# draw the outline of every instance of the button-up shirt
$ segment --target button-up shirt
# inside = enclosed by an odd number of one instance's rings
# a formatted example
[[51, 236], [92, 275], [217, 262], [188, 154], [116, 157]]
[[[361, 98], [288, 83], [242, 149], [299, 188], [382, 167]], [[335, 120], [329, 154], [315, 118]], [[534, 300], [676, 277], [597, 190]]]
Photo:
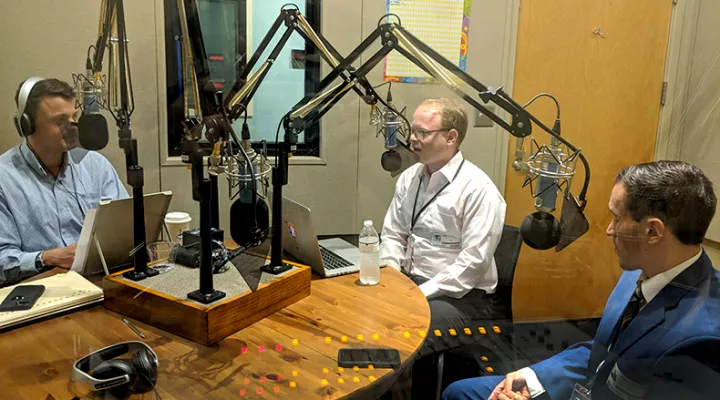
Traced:
[[[423, 165], [418, 163], [407, 169], [397, 180], [395, 195], [384, 219], [380, 252], [381, 262], [429, 280], [419, 286], [427, 298], [437, 294], [459, 298], [473, 289], [480, 289], [493, 294], [499, 278], [493, 256], [502, 234], [505, 215], [506, 203], [490, 178], [479, 168], [463, 158], [462, 152], [458, 152], [447, 164], [430, 176]], [[427, 204], [423, 212], [419, 211]]]
[[85, 215], [88, 210], [96, 208], [100, 201], [129, 197], [116, 172], [107, 159], [98, 153], [81, 149], [74, 149], [66, 154], [63, 166], [57, 178], [45, 171], [35, 154], [29, 149], [26, 141], [0, 155], [0, 286], [14, 283], [38, 273], [35, 264], [36, 258], [41, 251], [65, 247], [78, 241]]

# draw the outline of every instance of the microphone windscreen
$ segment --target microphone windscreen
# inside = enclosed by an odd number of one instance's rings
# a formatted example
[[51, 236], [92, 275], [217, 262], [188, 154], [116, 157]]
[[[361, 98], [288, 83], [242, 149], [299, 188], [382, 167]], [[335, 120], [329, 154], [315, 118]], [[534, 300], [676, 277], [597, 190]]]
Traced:
[[408, 145], [399, 140], [398, 141], [398, 146], [392, 149], [398, 153], [401, 159], [401, 163], [400, 167], [390, 173], [392, 177], [396, 177], [408, 168], [413, 165], [417, 163], [419, 159], [418, 155], [410, 149]]
[[393, 149], [383, 152], [381, 159], [381, 165], [384, 170], [388, 172], [394, 172], [401, 168], [402, 160], [401, 156], [398, 152]]
[[85, 114], [80, 117], [78, 121], [78, 133], [80, 146], [85, 149], [95, 151], [101, 150], [107, 146], [109, 138], [107, 121], [102, 114]]
[[267, 236], [269, 225], [269, 209], [267, 203], [258, 197], [254, 207], [252, 203], [252, 190], [245, 186], [241, 191], [237, 200], [234, 201], [230, 209], [230, 234], [233, 241], [242, 246], [246, 246], [264, 241]]
[[561, 232], [560, 225], [556, 218], [551, 214], [546, 212], [538, 211], [526, 217], [523, 221], [520, 227], [521, 236], [524, 242], [531, 248], [539, 250], [546, 250], [555, 246], [559, 243], [561, 236]]

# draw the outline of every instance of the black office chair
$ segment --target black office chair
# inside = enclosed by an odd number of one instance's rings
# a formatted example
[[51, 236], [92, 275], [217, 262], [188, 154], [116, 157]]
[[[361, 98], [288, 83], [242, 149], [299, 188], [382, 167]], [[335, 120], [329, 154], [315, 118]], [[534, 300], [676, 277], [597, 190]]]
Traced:
[[[512, 322], [512, 288], [514, 277], [516, 267], [522, 245], [522, 240], [519, 228], [512, 226], [504, 225], [502, 235], [494, 256], [495, 261], [498, 273], [498, 283], [495, 294], [495, 298], [498, 303], [494, 305], [494, 313], [500, 319]], [[439, 399], [442, 391], [442, 383], [444, 367], [444, 353], [437, 355], [437, 368], [436, 399]], [[513, 332], [506, 332], [507, 337], [513, 338]], [[493, 350], [484, 349], [485, 354]], [[495, 358], [493, 359], [500, 359], [499, 355]], [[513, 346], [512, 339], [510, 345]]]
[[512, 226], [504, 225], [502, 235], [494, 256], [495, 261], [498, 272], [498, 285], [496, 289], [496, 297], [498, 297], [506, 309], [502, 310], [502, 314], [507, 320], [512, 320], [512, 287], [517, 263], [522, 245], [522, 239], [519, 228]]

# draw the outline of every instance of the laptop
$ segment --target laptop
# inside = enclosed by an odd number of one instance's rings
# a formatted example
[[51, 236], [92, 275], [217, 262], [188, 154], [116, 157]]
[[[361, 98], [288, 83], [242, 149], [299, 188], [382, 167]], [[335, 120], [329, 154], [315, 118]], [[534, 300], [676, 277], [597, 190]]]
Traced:
[[324, 277], [329, 277], [353, 273], [359, 271], [360, 261], [360, 252], [358, 248], [339, 238], [326, 239], [319, 241], [313, 228], [310, 209], [290, 199], [283, 197], [283, 235], [282, 240], [283, 250], [307, 265]]

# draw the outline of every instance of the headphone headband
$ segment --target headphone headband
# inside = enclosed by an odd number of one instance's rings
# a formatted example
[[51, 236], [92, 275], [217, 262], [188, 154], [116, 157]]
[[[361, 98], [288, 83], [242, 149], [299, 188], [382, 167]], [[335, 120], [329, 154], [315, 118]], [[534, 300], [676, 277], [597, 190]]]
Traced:
[[18, 95], [18, 105], [15, 117], [16, 120], [19, 121], [26, 108], [28, 98], [32, 90], [36, 83], [45, 79], [36, 75], [25, 80], [20, 89]]
[[93, 390], [99, 391], [122, 385], [130, 382], [130, 377], [126, 374], [113, 377], [106, 379], [97, 379], [87, 373], [104, 362], [128, 353], [140, 350], [148, 350], [152, 356], [152, 361], [157, 369], [158, 363], [158, 358], [156, 353], [147, 344], [137, 341], [128, 341], [109, 346], [89, 354], [75, 362], [72, 372], [71, 380], [75, 382], [87, 382]]

